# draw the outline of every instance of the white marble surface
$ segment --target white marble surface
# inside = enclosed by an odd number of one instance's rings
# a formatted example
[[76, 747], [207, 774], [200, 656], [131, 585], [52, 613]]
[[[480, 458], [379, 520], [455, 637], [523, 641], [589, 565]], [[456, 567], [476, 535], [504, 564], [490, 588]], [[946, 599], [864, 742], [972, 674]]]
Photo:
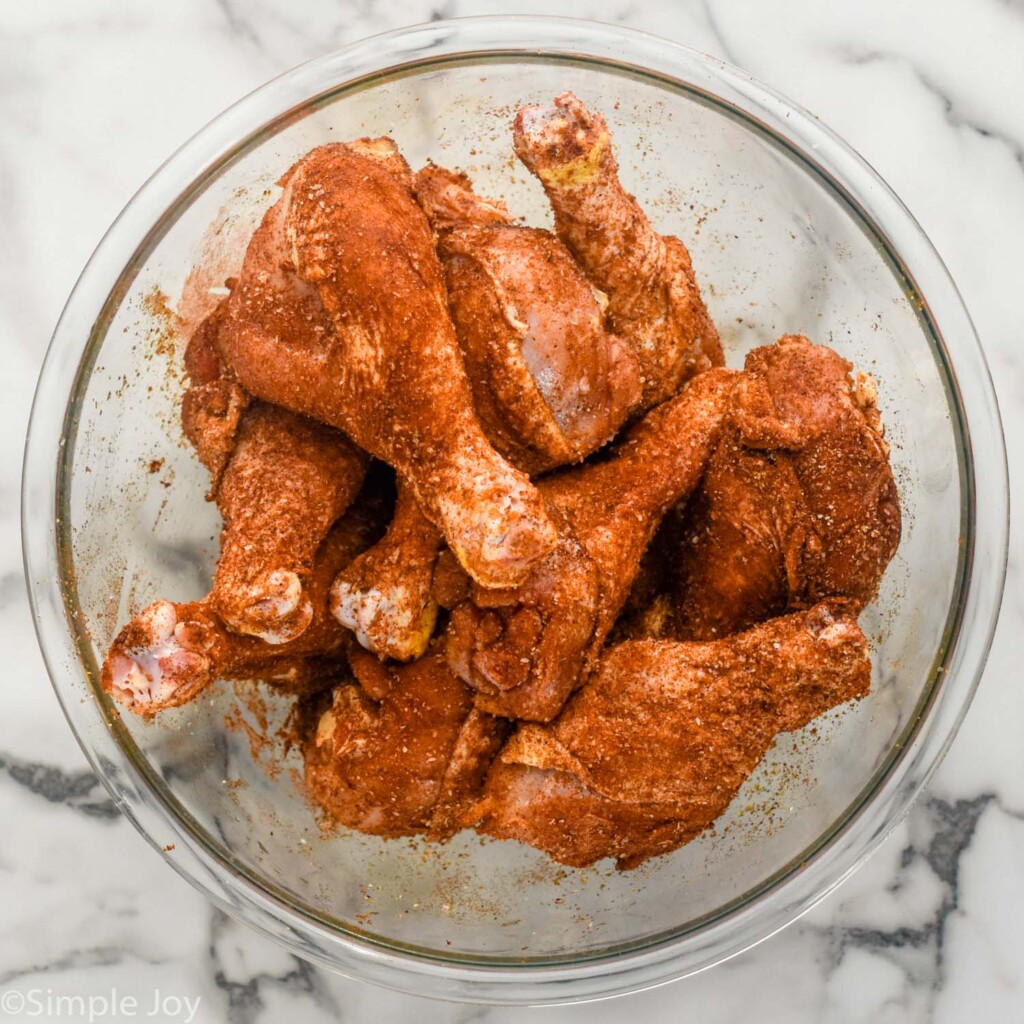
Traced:
[[[201, 1000], [195, 1021], [364, 1020], [518, 1021], [519, 1013], [428, 1003], [331, 976], [297, 960], [224, 918], [164, 865], [116, 812], [90, 772], [58, 708], [34, 642], [22, 577], [17, 516], [21, 450], [37, 368], [64, 299], [101, 234], [136, 188], [171, 150], [231, 101], [292, 64], [370, 33], [434, 17], [507, 11], [553, 13], [550, 2], [382, 0], [219, 0], [140, 5], [127, 0], [55, 0], [0, 6], [0, 552], [0, 635], [6, 696], [0, 738], [0, 991], [135, 996], [141, 1017], [160, 995]], [[1011, 539], [1010, 572], [1001, 625], [981, 689], [948, 758], [908, 819], [864, 868], [799, 923], [723, 966], [658, 990], [592, 1006], [531, 1010], [536, 1022], [700, 1019], [705, 1024], [732, 1022], [999, 1022], [1024, 1020], [1024, 774], [1020, 738], [1024, 707], [1017, 648], [1024, 623], [1020, 536]], [[1019, 0], [873, 0], [844, 6], [807, 0], [566, 0], [557, 11], [655, 30], [735, 62], [810, 108], [858, 148], [903, 197], [944, 256], [975, 319], [999, 388], [1013, 475], [1024, 445], [1024, 353], [1018, 309], [1024, 215], [1024, 7]], [[0, 1019], [19, 1017], [0, 999]]]

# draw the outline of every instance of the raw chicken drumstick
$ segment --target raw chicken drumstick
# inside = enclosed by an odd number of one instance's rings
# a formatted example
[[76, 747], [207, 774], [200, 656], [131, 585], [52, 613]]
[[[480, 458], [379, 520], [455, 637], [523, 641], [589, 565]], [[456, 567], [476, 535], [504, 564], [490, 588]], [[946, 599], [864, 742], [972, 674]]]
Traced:
[[221, 479], [217, 499], [225, 523], [212, 594], [215, 608], [230, 628], [278, 645], [301, 635], [313, 617], [313, 605], [305, 592], [320, 542], [357, 494], [366, 469], [367, 458], [336, 430], [272, 405], [255, 402], [243, 417], [235, 450]]
[[827, 347], [814, 345], [802, 336], [785, 336], [776, 344], [749, 352], [743, 382], [737, 390], [732, 415], [700, 488], [685, 516], [680, 543], [676, 599], [679, 638], [710, 639], [726, 636], [788, 609], [804, 608], [828, 596], [848, 597], [862, 606], [873, 600], [884, 571], [899, 543], [901, 528], [899, 500], [882, 434], [873, 381], [862, 374], [851, 380], [852, 365]]
[[598, 653], [628, 595], [648, 543], [668, 509], [697, 486], [715, 446], [738, 373], [717, 368], [695, 378], [678, 396], [651, 412], [629, 431], [607, 460], [546, 478], [538, 484], [560, 526], [560, 544], [518, 589], [491, 592], [477, 587], [453, 609], [448, 634], [448, 655], [453, 671], [477, 690], [476, 706], [491, 713], [540, 721], [550, 720], [592, 669]]
[[416, 196], [438, 234], [438, 250], [446, 276], [449, 306], [481, 423], [493, 445], [516, 466], [531, 474], [580, 460], [612, 438], [640, 401], [640, 375], [636, 355], [622, 339], [606, 330], [602, 303], [563, 245], [548, 231], [511, 224], [501, 205], [476, 196], [467, 177], [429, 164], [415, 176]]
[[313, 618], [313, 608], [306, 590], [317, 550], [326, 534], [359, 493], [368, 460], [342, 433], [305, 417], [260, 401], [252, 401], [219, 359], [215, 345], [223, 313], [223, 305], [198, 327], [186, 350], [185, 363], [191, 382], [183, 400], [183, 428], [212, 477], [211, 496], [217, 503], [224, 522], [220, 555], [208, 604], [228, 628], [278, 645], [300, 636]]
[[215, 498], [220, 481], [235, 446], [240, 423], [252, 398], [222, 361], [218, 346], [218, 338], [227, 310], [225, 298], [196, 328], [190, 338], [184, 354], [184, 367], [189, 382], [182, 399], [181, 419], [183, 432], [212, 478], [209, 498]]
[[520, 109], [514, 122], [514, 144], [517, 155], [543, 185], [554, 212], [556, 232], [596, 287], [607, 295], [609, 326], [632, 346], [640, 362], [643, 381], [643, 406], [647, 409], [671, 396], [688, 377], [724, 362], [720, 341], [702, 300], [687, 250], [678, 238], [657, 234], [635, 198], [626, 192], [619, 181], [610, 133], [602, 114], [589, 112], [572, 92], [557, 96], [552, 106], [527, 106]]
[[293, 641], [275, 645], [230, 631], [219, 617], [210, 597], [181, 605], [160, 599], [147, 607], [117, 634], [102, 667], [101, 686], [111, 697], [126, 708], [144, 716], [188, 702], [215, 679], [260, 679], [298, 689], [312, 681], [321, 665], [322, 658], [339, 655], [349, 634], [328, 611], [328, 587], [339, 571], [378, 536], [375, 511], [360, 501], [340, 520], [323, 541], [305, 589], [314, 613], [306, 629]]
[[304, 747], [306, 789], [335, 822], [373, 834], [394, 837], [429, 831], [436, 838], [445, 838], [455, 832], [473, 800], [478, 797], [488, 768], [508, 732], [509, 724], [472, 708], [471, 691], [449, 671], [442, 651], [435, 651], [413, 663], [387, 667], [365, 652], [353, 653], [352, 667], [361, 685], [346, 684], [335, 688], [326, 709], [322, 698], [317, 698]]
[[631, 641], [606, 650], [597, 672], [550, 725], [523, 724], [505, 746], [488, 775], [483, 799], [469, 815], [482, 833], [529, 842], [567, 865], [585, 866], [606, 857], [615, 858], [622, 870], [679, 847], [697, 836], [722, 813], [781, 732], [798, 729], [835, 706], [867, 694], [871, 672], [866, 639], [856, 623], [856, 608], [843, 601], [830, 601], [716, 642]]
[[[640, 401], [639, 371], [632, 350], [604, 327], [603, 311], [596, 295], [561, 243], [548, 232], [511, 225], [503, 205], [476, 196], [467, 177], [429, 164], [415, 176], [415, 195], [438, 235], [438, 250], [446, 273], [449, 305], [472, 390], [474, 406], [489, 441], [517, 467], [531, 473], [578, 461], [608, 441]], [[400, 487], [395, 524], [384, 538], [343, 573], [335, 589], [335, 612], [344, 624], [355, 630], [362, 644], [382, 656], [404, 660], [422, 655], [430, 638], [437, 609], [430, 597], [431, 577], [442, 538], [421, 513], [408, 486]]]
[[436, 623], [438, 607], [431, 592], [434, 567], [442, 542], [439, 532], [424, 515], [408, 484], [399, 478], [394, 515], [384, 537], [343, 570], [331, 587], [331, 610], [337, 620], [353, 631], [361, 644], [382, 657], [403, 661], [415, 660], [427, 650]]
[[219, 341], [227, 362], [250, 393], [344, 430], [359, 446], [390, 464], [406, 479], [428, 518], [438, 526], [467, 572], [485, 586], [515, 586], [557, 540], [541, 499], [527, 477], [504, 461], [488, 443], [477, 420], [447, 307], [443, 278], [428, 222], [412, 196], [410, 171], [389, 139], [320, 146], [301, 158], [282, 179], [284, 194], [268, 212], [251, 241]]

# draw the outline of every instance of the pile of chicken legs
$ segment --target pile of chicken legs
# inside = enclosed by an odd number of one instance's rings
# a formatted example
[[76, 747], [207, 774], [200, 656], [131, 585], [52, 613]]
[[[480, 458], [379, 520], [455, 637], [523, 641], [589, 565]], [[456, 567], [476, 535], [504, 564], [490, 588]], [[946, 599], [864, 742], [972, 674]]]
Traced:
[[586, 865], [609, 856], [626, 868], [692, 840], [723, 812], [780, 732], [800, 728], [830, 708], [868, 693], [871, 673], [866, 639], [857, 624], [900, 540], [900, 508], [871, 380], [830, 349], [793, 335], [747, 353], [743, 371], [729, 370], [682, 241], [660, 234], [621, 183], [606, 120], [568, 92], [549, 105], [520, 108], [512, 128], [515, 154], [542, 185], [554, 215], [554, 232], [520, 225], [503, 203], [477, 194], [467, 176], [430, 164], [414, 174], [388, 137], [322, 145], [289, 168], [220, 304], [189, 338], [183, 430], [207, 470], [224, 529], [212, 590], [198, 602], [151, 604], [118, 633], [103, 665], [102, 686], [123, 707], [146, 716], [191, 700], [217, 679], [261, 680], [295, 697], [308, 793], [332, 822], [386, 837], [422, 834], [442, 841], [464, 828], [532, 844], [566, 865]]

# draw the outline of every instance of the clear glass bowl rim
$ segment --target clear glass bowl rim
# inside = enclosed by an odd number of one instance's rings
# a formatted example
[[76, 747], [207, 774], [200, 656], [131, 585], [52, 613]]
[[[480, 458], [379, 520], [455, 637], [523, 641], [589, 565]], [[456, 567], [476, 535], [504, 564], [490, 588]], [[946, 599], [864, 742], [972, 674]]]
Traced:
[[[899, 822], [947, 751], [979, 682], [995, 628], [1005, 575], [1009, 518], [1006, 454], [995, 395], [982, 351], [967, 311], [942, 261], [910, 213], [867, 163], [815, 118], [739, 69], [678, 43], [617, 26], [565, 18], [506, 16], [439, 21], [373, 36], [309, 62], [269, 82], [222, 113], [170, 157], [138, 192], [105, 235], [84, 269], [55, 329], [40, 375], [26, 443], [22, 498], [22, 523], [25, 569], [38, 639], [57, 697], [88, 759], [121, 811], [180, 874], [226, 912], [306, 958], [340, 972], [402, 991], [447, 999], [498, 1004], [531, 1004], [579, 1001], [635, 991], [704, 969], [752, 946], [795, 920], [857, 868]], [[58, 479], [73, 396], [95, 323], [126, 268], [161, 232], [172, 211], [273, 123], [279, 126], [319, 97], [359, 80], [384, 78], [455, 56], [508, 60], [569, 58], [643, 74], [706, 96], [777, 138], [851, 205], [897, 258], [936, 335], [963, 430], [967, 503], [964, 581], [946, 649], [936, 662], [942, 678], [902, 754], [855, 813], [807, 862], [729, 913], [658, 945], [570, 964], [530, 965], [453, 962], [340, 934], [237, 873], [212, 847], [197, 840], [127, 759], [96, 702], [82, 701], [71, 685], [82, 677], [61, 586]], [[174, 837], [174, 854], [164, 850], [168, 833]]]

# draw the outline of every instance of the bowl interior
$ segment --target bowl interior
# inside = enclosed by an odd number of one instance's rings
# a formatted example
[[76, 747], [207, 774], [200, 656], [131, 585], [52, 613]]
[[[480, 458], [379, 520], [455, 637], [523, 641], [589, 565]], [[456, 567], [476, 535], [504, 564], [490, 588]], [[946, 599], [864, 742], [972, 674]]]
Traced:
[[732, 366], [752, 347], [794, 332], [828, 344], [876, 377], [905, 514], [902, 545], [863, 624], [873, 641], [874, 679], [871, 697], [780, 740], [713, 830], [676, 853], [624, 874], [604, 863], [586, 872], [561, 868], [528, 847], [462, 835], [443, 847], [340, 833], [325, 836], [292, 778], [300, 761], [264, 747], [254, 735], [286, 709], [266, 692], [259, 707], [242, 687], [216, 686], [197, 704], [165, 714], [154, 724], [116, 716], [98, 696], [126, 753], [221, 858], [305, 915], [391, 946], [471, 961], [529, 963], [585, 959], [679, 934], [758, 897], [843, 827], [888, 769], [929, 697], [962, 578], [963, 444], [938, 346], [893, 256], [855, 209], [792, 150], [725, 105], [673, 83], [594, 61], [497, 57], [441, 61], [340, 89], [271, 126], [195, 193], [184, 195], [125, 274], [96, 330], [72, 401], [60, 494], [66, 594], [86, 671], [94, 681], [103, 652], [119, 625], [154, 598], [196, 599], [206, 591], [217, 552], [218, 513], [202, 500], [209, 480], [182, 439], [178, 422], [183, 338], [167, 303], [195, 315], [216, 301], [215, 289], [238, 267], [248, 234], [277, 193], [274, 182], [300, 154], [324, 141], [390, 133], [415, 168], [428, 158], [469, 171], [482, 192], [506, 198], [512, 210], [538, 225], [551, 223], [540, 188], [511, 155], [510, 122], [516, 106], [570, 89], [608, 116], [624, 180], [664, 233], [678, 234], [687, 244]]

